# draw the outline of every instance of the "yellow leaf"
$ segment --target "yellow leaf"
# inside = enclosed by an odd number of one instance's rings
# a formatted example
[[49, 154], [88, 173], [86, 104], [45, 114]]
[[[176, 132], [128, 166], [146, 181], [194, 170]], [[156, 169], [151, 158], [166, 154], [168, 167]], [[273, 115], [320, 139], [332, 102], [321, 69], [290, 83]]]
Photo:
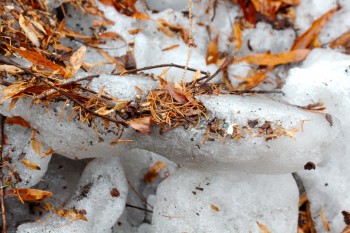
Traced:
[[39, 166], [36, 164], [24, 159], [23, 159], [19, 161], [24, 164], [24, 165], [32, 170], [41, 170], [40, 166]]

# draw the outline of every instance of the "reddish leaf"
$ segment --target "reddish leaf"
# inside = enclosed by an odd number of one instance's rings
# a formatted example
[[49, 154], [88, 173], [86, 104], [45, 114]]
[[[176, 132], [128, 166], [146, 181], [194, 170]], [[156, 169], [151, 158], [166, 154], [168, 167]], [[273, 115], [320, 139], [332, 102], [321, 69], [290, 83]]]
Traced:
[[14, 116], [12, 117], [6, 118], [5, 123], [10, 124], [10, 125], [17, 124], [22, 126], [26, 128], [30, 128], [31, 127], [29, 123], [21, 117], [19, 116]]
[[128, 120], [127, 123], [129, 125], [136, 130], [141, 133], [146, 134], [151, 134], [151, 128], [150, 128], [152, 121], [151, 117], [147, 116], [149, 117], [135, 118], [137, 119]]
[[298, 38], [295, 41], [291, 49], [292, 50], [300, 49], [304, 49], [308, 47], [316, 38], [319, 34], [322, 29], [325, 25], [339, 8], [338, 7], [329, 11], [314, 22], [310, 28]]
[[182, 104], [189, 102], [189, 100], [183, 92], [177, 89], [172, 87], [168, 82], [160, 77], [157, 78], [161, 81], [161, 86], [168, 91], [172, 98], [176, 100], [178, 102]]
[[60, 74], [64, 76], [65, 75], [65, 71], [64, 68], [51, 61], [47, 60], [46, 57], [37, 52], [33, 51], [24, 50], [18, 49], [9, 45], [5, 43], [6, 46], [12, 51], [14, 51], [20, 54], [21, 56], [35, 65], [37, 65], [45, 68], [48, 70], [59, 72]]

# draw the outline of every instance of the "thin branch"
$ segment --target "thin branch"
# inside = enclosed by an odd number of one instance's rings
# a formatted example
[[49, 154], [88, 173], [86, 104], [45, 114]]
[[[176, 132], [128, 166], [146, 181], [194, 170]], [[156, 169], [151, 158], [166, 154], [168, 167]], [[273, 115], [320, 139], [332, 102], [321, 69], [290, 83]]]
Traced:
[[0, 116], [0, 188], [0, 200], [1, 204], [2, 222], [2, 233], [7, 233], [6, 214], [5, 207], [4, 192], [3, 179], [4, 175], [2, 170], [3, 164], [3, 150], [4, 128], [4, 124], [5, 118], [1, 113]]
[[219, 74], [223, 69], [227, 68], [227, 66], [233, 62], [234, 58], [233, 56], [229, 55], [228, 55], [223, 63], [217, 70], [215, 73], [205, 79], [204, 80], [199, 86], [199, 87], [205, 85], [207, 83]]
[[150, 210], [136, 206], [129, 204], [124, 205], [127, 207], [133, 208], [147, 212], [152, 213], [154, 212], [151, 210]]

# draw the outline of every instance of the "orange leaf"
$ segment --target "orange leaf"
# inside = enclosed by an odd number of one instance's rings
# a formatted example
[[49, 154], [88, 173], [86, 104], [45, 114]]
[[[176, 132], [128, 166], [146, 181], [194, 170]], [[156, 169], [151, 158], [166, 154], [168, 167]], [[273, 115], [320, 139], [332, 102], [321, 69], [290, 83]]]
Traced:
[[18, 49], [9, 45], [9, 44], [4, 43], [8, 48], [9, 49], [18, 53], [19, 54], [24, 58], [35, 65], [41, 66], [49, 70], [54, 71], [58, 71], [61, 75], [65, 76], [65, 72], [64, 68], [51, 61], [47, 60], [47, 58], [39, 53], [38, 52], [25, 50]]
[[206, 64], [208, 65], [214, 63], [216, 63], [219, 57], [218, 50], [218, 35], [214, 38], [215, 39], [209, 42], [206, 55]]
[[41, 46], [39, 40], [37, 36], [28, 26], [28, 24], [30, 24], [23, 16], [21, 13], [19, 16], [18, 22], [21, 28], [24, 32], [27, 38], [37, 47]]
[[331, 229], [327, 221], [324, 213], [322, 209], [321, 209], [320, 213], [321, 211], [321, 216], [322, 222], [324, 227], [328, 232], [332, 230]]
[[138, 20], [147, 20], [151, 19], [150, 16], [145, 13], [140, 12], [136, 12], [132, 14], [132, 17], [137, 19]]
[[216, 205], [212, 204], [211, 205], [211, 209], [212, 209], [216, 212], [220, 211], [219, 210], [219, 209]]
[[51, 148], [49, 148], [46, 152], [42, 153], [44, 154], [43, 158], [49, 155], [54, 153], [54, 150]]
[[72, 208], [68, 210], [64, 209], [54, 211], [57, 212], [55, 213], [63, 217], [69, 218], [73, 220], [81, 220], [88, 221], [88, 219], [83, 215], [87, 213], [86, 212], [85, 210]]
[[247, 90], [251, 89], [255, 87], [265, 80], [267, 76], [267, 72], [271, 70], [268, 69], [266, 70], [258, 71], [258, 72], [250, 74], [247, 78], [239, 78], [243, 80], [243, 82], [239, 83], [239, 84], [236, 89], [241, 90]]
[[309, 53], [311, 51], [307, 49], [299, 49], [297, 50], [289, 51], [276, 54], [257, 54], [249, 55], [245, 57], [238, 59], [234, 61], [235, 63], [244, 61], [248, 63], [260, 65], [264, 65], [275, 66], [281, 64], [287, 64], [293, 62], [298, 62], [305, 59]]
[[330, 49], [331, 48], [348, 47], [346, 46], [350, 45], [350, 31], [347, 32], [343, 34], [339, 37], [334, 40], [330, 45]]
[[83, 62], [86, 52], [86, 47], [84, 46], [82, 46], [70, 57], [69, 62], [65, 69], [65, 73], [64, 78], [67, 79], [74, 77], [75, 75], [79, 70]]
[[36, 132], [35, 130], [32, 130], [32, 137], [31, 144], [34, 151], [35, 152], [39, 155], [41, 154], [42, 150], [42, 146], [40, 142], [36, 139], [35, 140]]
[[304, 49], [308, 47], [312, 41], [316, 40], [315, 39], [319, 34], [322, 29], [325, 25], [339, 8], [338, 7], [329, 11], [314, 22], [310, 28], [298, 38], [295, 41], [291, 49], [292, 50], [300, 49]]
[[265, 233], [271, 233], [271, 232], [264, 224], [257, 222], [256, 223], [258, 224], [260, 231], [260, 232]]
[[9, 106], [9, 111], [11, 111], [16, 104], [18, 100], [18, 98], [12, 98], [10, 103]]
[[176, 100], [178, 102], [182, 104], [189, 102], [189, 100], [183, 92], [177, 89], [172, 87], [168, 82], [160, 77], [158, 77], [158, 78], [160, 82], [162, 87], [168, 91], [172, 98]]
[[53, 195], [53, 193], [48, 191], [41, 190], [35, 189], [21, 188], [17, 188], [15, 189], [5, 190], [5, 195], [11, 196], [16, 195], [18, 196], [20, 200], [27, 201], [35, 201], [44, 199], [49, 198]]
[[19, 161], [24, 164], [24, 165], [32, 170], [41, 170], [40, 166], [39, 166], [36, 164], [24, 159], [23, 159]]
[[234, 23], [233, 28], [234, 38], [234, 42], [236, 50], [237, 51], [239, 51], [243, 43], [242, 34], [241, 24], [239, 22], [235, 22], [237, 23]]
[[162, 170], [167, 167], [166, 163], [165, 163], [161, 161], [157, 161], [149, 170], [145, 175], [143, 179], [144, 179], [145, 182], [149, 184], [153, 182], [158, 176], [161, 171]]
[[126, 123], [136, 130], [140, 132], [140, 133], [147, 134], [151, 134], [151, 130], [150, 128], [152, 121], [151, 117], [147, 116], [149, 117], [138, 118], [130, 120], [129, 119]]
[[6, 118], [5, 123], [10, 124], [10, 125], [17, 124], [22, 126], [26, 128], [30, 128], [31, 127], [29, 123], [21, 117], [19, 116], [14, 116], [12, 117]]

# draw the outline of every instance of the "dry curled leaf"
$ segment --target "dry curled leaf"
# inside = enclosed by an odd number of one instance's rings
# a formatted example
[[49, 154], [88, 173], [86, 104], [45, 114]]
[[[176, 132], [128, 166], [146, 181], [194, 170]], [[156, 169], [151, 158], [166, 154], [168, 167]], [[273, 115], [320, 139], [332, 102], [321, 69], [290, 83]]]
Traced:
[[34, 130], [32, 130], [32, 138], [31, 142], [32, 148], [36, 154], [37, 153], [39, 155], [41, 154], [42, 150], [42, 144], [35, 138], [36, 134], [36, 131]]
[[339, 8], [338, 7], [333, 9], [332, 9], [315, 21], [309, 29], [299, 37], [296, 39], [291, 49], [291, 50], [302, 49], [306, 49], [316, 38], [319, 34], [322, 29], [325, 25]]
[[65, 69], [65, 74], [64, 78], [67, 79], [74, 77], [76, 73], [77, 73], [81, 66], [86, 53], [86, 46], [82, 46], [73, 54], [69, 60], [69, 62]]
[[307, 56], [309, 54], [310, 50], [306, 49], [300, 49], [296, 50], [275, 54], [258, 54], [248, 55], [242, 58], [234, 60], [235, 63], [244, 61], [248, 63], [260, 65], [270, 66], [274, 66], [282, 64], [286, 64], [294, 62], [298, 62], [304, 60]]
[[151, 125], [152, 121], [151, 117], [147, 116], [147, 117], [138, 118], [130, 120], [129, 120], [126, 122], [129, 126], [133, 128], [137, 131], [144, 134], [151, 134]]
[[166, 89], [169, 93], [173, 99], [182, 104], [189, 102], [189, 100], [185, 94], [181, 91], [178, 89], [171, 86], [167, 81], [160, 77], [158, 77], [159, 80], [161, 84], [162, 88]]
[[41, 46], [40, 45], [39, 39], [35, 33], [35, 32], [31, 30], [28, 26], [29, 22], [24, 18], [22, 14], [20, 14], [19, 17], [18, 22], [20, 26], [24, 32], [27, 38], [37, 47]]
[[15, 188], [17, 189], [13, 189], [5, 190], [5, 195], [8, 196], [18, 196], [19, 199], [25, 201], [35, 201], [49, 198], [54, 194], [51, 192], [37, 189], [21, 188]]
[[215, 211], [216, 212], [220, 211], [219, 210], [219, 209], [216, 205], [212, 204], [211, 205], [211, 209]]
[[17, 124], [22, 126], [26, 128], [30, 128], [31, 127], [29, 123], [21, 117], [19, 116], [12, 116], [14, 117], [10, 117], [6, 118], [5, 123], [7, 124], [14, 125], [12, 124]]
[[158, 176], [161, 171], [167, 166], [166, 163], [165, 163], [161, 161], [157, 161], [149, 170], [145, 175], [143, 179], [144, 179], [145, 182], [149, 184], [153, 182]]
[[239, 51], [240, 50], [243, 43], [241, 23], [239, 22], [235, 22], [233, 26], [233, 31], [234, 35], [233, 35], [235, 47], [236, 51]]
[[20, 160], [21, 163], [27, 167], [32, 170], [41, 170], [40, 166], [39, 166], [36, 164], [24, 159]]

